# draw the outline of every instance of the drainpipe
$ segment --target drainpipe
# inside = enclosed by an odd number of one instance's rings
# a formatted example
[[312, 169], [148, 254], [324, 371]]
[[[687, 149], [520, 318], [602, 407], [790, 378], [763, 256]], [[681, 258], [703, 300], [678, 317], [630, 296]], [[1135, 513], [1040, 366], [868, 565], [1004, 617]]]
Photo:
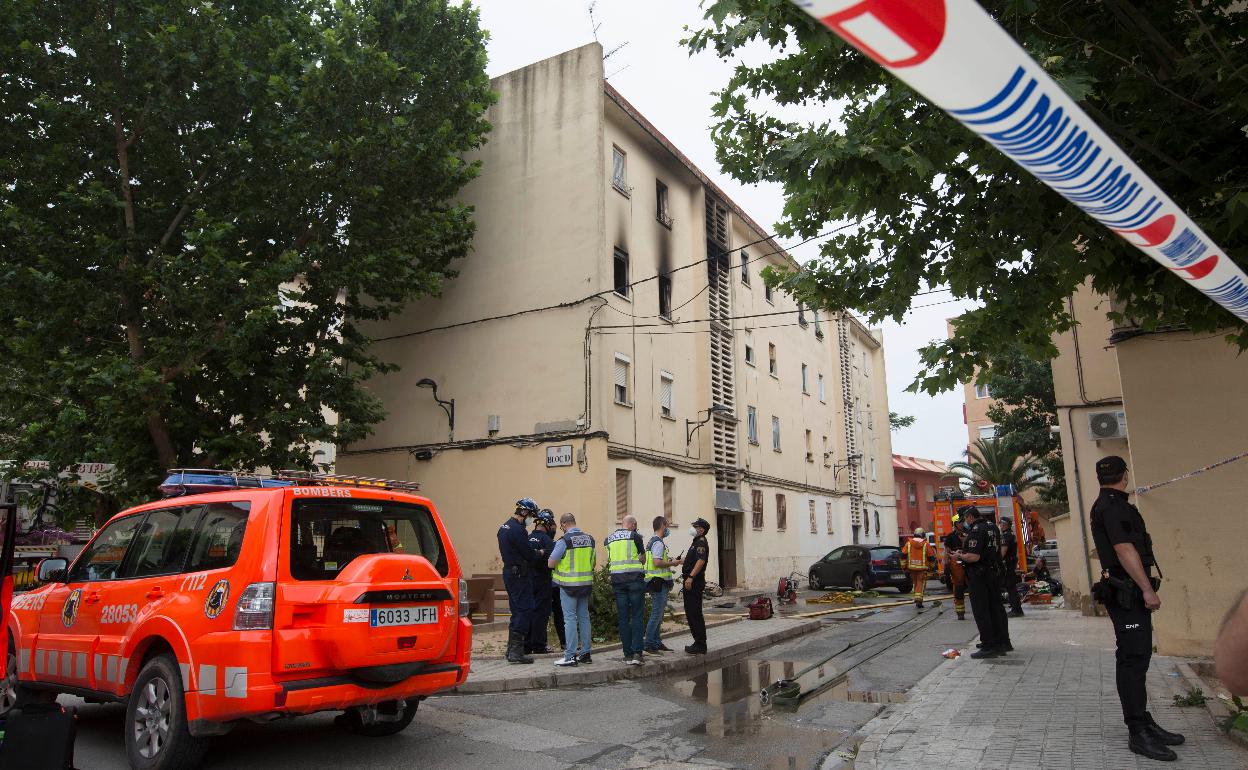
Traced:
[[[1074, 432], [1073, 419], [1073, 407], [1067, 407], [1067, 415], [1066, 426], [1071, 438], [1070, 444], [1075, 483], [1080, 525], [1080, 536], [1083, 554], [1082, 560], [1085, 568], [1089, 593], [1093, 584], [1092, 573], [1087, 546], [1088, 527], [1081, 482], [1081, 478], [1077, 454], [1077, 443]], [[1093, 614], [1097, 614], [1092, 604]]]

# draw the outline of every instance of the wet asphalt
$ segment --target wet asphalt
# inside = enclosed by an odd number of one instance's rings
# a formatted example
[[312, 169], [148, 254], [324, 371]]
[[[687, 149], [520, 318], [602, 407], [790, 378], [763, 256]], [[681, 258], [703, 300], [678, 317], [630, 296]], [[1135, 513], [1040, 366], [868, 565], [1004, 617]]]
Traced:
[[[783, 770], [818, 768], [831, 753], [852, 748], [852, 734], [889, 703], [904, 699], [906, 691], [942, 661], [941, 652], [950, 647], [964, 648], [976, 634], [973, 621], [956, 621], [950, 603], [938, 610], [930, 605], [920, 615], [912, 605], [827, 616], [819, 631], [710, 668], [672, 678], [643, 679], [588, 687], [477, 696], [443, 696], [424, 701], [413, 724], [398, 736], [365, 739], [334, 727], [332, 714], [315, 715], [263, 725], [244, 724], [225, 737], [213, 740], [203, 768], [226, 768], [504, 768], [640, 768], [731, 767]], [[80, 719], [75, 765], [82, 770], [126, 769], [123, 706], [90, 704], [63, 695], [60, 702], [78, 707]], [[799, 700], [764, 701], [759, 692], [779, 679], [796, 680], [803, 693]], [[596, 665], [623, 665], [617, 653], [596, 657]]]

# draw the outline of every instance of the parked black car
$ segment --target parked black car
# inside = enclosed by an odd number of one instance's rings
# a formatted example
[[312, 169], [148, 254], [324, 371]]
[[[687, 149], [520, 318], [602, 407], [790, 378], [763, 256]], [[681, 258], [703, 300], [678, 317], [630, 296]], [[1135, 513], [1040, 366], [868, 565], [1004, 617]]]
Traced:
[[891, 546], [850, 545], [835, 549], [810, 567], [808, 575], [810, 589], [817, 590], [833, 587], [850, 587], [857, 590], [886, 586], [897, 588], [900, 593], [909, 593], [912, 589], [910, 577], [902, 568], [901, 550]]

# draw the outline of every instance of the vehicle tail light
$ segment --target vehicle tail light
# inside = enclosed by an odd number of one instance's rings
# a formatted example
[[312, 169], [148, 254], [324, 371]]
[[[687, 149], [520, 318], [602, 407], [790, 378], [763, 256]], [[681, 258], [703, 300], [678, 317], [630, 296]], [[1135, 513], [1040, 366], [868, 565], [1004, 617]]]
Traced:
[[275, 593], [275, 582], [251, 583], [242, 591], [237, 602], [233, 625], [233, 630], [272, 630]]
[[871, 565], [875, 567], [887, 567], [887, 560], [883, 559], [875, 559], [871, 561]]
[[464, 618], [469, 616], [469, 609], [468, 586], [466, 580], [461, 578], [459, 582], [458, 607], [458, 613], [459, 617]]

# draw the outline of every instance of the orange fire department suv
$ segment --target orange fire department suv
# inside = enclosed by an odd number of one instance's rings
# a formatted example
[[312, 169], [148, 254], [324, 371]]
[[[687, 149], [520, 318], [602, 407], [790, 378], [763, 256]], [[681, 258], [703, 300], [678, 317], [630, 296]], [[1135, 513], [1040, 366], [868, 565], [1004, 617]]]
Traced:
[[41, 588], [15, 598], [9, 624], [9, 656], [16, 661], [18, 698], [74, 693], [93, 699], [126, 701], [125, 739], [129, 760], [135, 768], [185, 768], [200, 759], [207, 736], [222, 735], [238, 720], [262, 721], [327, 710], [345, 711], [337, 722], [366, 735], [392, 735], [409, 725], [421, 699], [465, 681], [469, 668], [471, 636], [466, 589], [453, 548], [432, 502], [413, 493], [414, 485], [350, 477], [302, 476], [276, 488], [241, 488], [156, 501], [117, 514], [96, 535], [72, 564], [50, 559], [40, 564]]

